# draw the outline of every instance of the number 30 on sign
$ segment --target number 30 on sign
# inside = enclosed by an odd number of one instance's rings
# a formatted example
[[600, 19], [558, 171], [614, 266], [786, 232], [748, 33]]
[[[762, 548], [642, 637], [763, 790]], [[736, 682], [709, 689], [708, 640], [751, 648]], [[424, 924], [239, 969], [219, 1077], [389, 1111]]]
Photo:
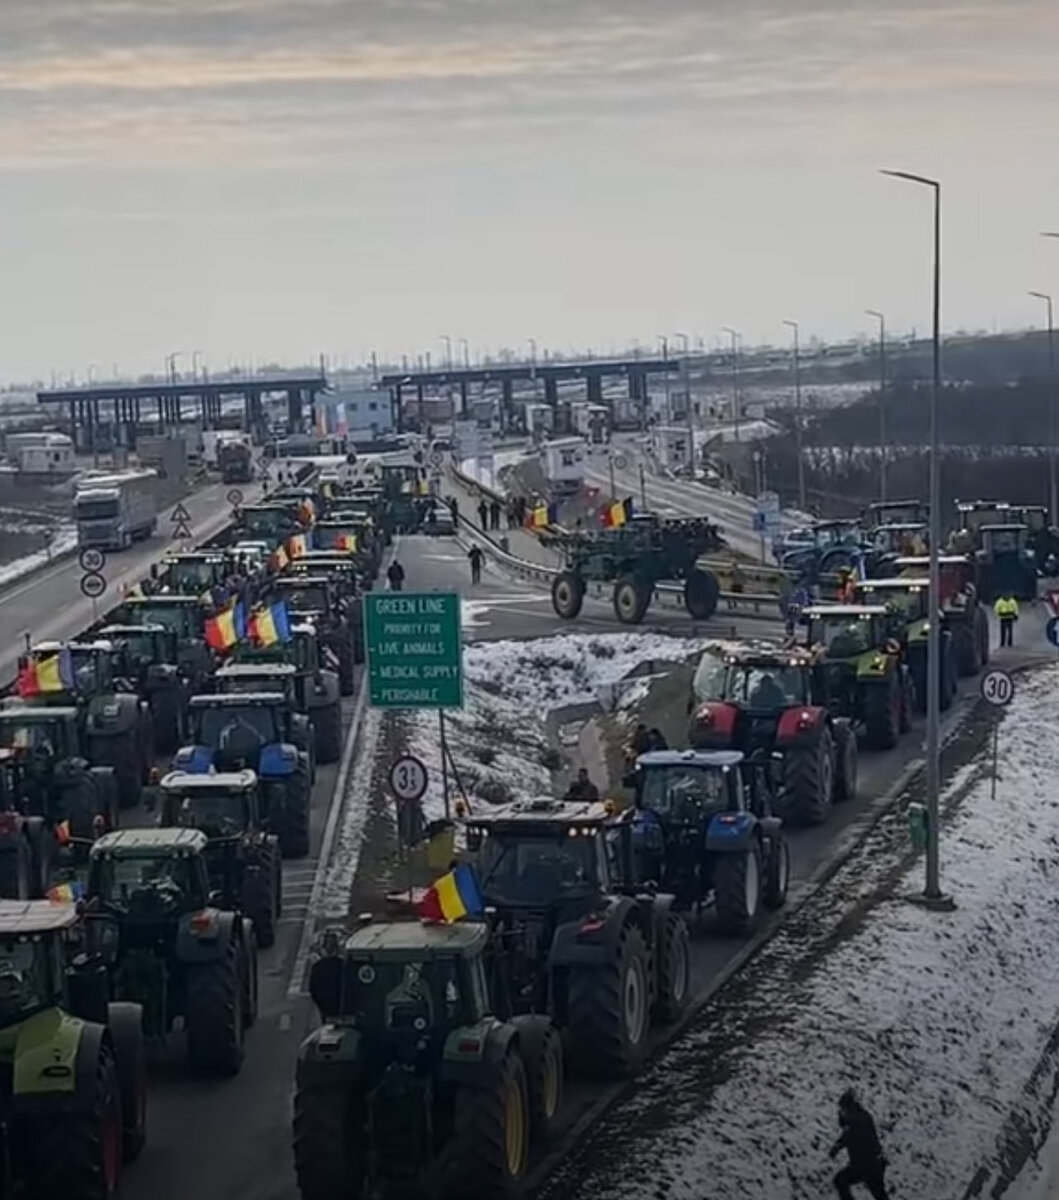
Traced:
[[988, 703], [994, 706], [1001, 707], [1007, 706], [1014, 697], [1015, 688], [1013, 678], [1008, 672], [998, 669], [993, 669], [988, 671], [983, 675], [980, 686], [980, 696]]

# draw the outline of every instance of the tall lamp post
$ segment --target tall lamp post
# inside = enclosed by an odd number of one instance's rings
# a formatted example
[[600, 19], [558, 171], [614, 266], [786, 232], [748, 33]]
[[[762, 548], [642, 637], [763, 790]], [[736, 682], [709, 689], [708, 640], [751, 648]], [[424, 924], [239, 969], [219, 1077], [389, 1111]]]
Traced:
[[931, 188], [933, 195], [933, 232], [932, 347], [933, 376], [929, 409], [929, 553], [926, 775], [927, 789], [927, 818], [925, 899], [928, 903], [941, 901], [939, 849], [940, 725], [940, 605], [939, 582], [940, 506], [940, 476], [938, 422], [938, 408], [941, 385], [941, 183], [934, 179], [902, 171], [882, 170], [883, 175]]
[[470, 365], [469, 344], [467, 338], [460, 338], [459, 341], [462, 351], [462, 358], [464, 369], [469, 371]]
[[739, 333], [730, 327], [722, 327], [722, 331], [730, 335], [732, 350], [732, 385], [733, 389], [732, 404], [732, 413], [734, 428], [734, 439], [738, 448], [740, 415], [739, 410]]
[[669, 346], [668, 337], [664, 335], [657, 335], [663, 360], [665, 364], [664, 377], [664, 407], [665, 421], [667, 425], [672, 421], [671, 406], [671, 393], [670, 376], [668, 364], [669, 354]]
[[1059, 497], [1057, 493], [1056, 450], [1056, 395], [1054, 317], [1053, 295], [1037, 291], [1031, 291], [1029, 295], [1046, 303], [1047, 317], [1049, 379], [1048, 418], [1049, 472], [1049, 524], [1054, 527], [1059, 523]]
[[886, 352], [886, 329], [885, 316], [880, 310], [866, 309], [866, 314], [876, 319], [879, 326], [878, 344], [879, 348], [879, 435], [880, 457], [880, 500], [885, 501], [887, 497], [887, 478], [888, 456], [886, 393], [887, 379]]
[[685, 397], [688, 434], [688, 456], [689, 478], [693, 480], [696, 476], [696, 453], [693, 411], [691, 399], [689, 352], [690, 354], [690, 337], [684, 333], [677, 332], [672, 335], [682, 342], [682, 355], [680, 371]]
[[800, 342], [800, 330], [798, 322], [784, 319], [783, 324], [792, 330], [793, 342], [793, 360], [796, 416], [796, 444], [799, 509], [803, 514], [806, 510], [806, 494], [803, 437], [803, 415], [801, 377]]

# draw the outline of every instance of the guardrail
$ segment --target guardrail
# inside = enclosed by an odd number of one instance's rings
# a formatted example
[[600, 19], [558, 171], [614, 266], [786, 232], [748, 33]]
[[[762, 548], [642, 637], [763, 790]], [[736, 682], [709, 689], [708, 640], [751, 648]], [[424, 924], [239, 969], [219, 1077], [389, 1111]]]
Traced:
[[[483, 548], [502, 569], [518, 578], [550, 587], [552, 582], [560, 572], [559, 568], [531, 562], [512, 554], [460, 513], [457, 526]], [[717, 615], [726, 613], [753, 619], [777, 621], [780, 617], [778, 597], [774, 594], [720, 592]], [[684, 609], [683, 587], [674, 583], [660, 583], [655, 586], [654, 600], [665, 608]], [[503, 495], [465, 474], [453, 465], [452, 473], [460, 483], [474, 494], [494, 499], [506, 499]], [[596, 598], [609, 598], [611, 589], [610, 585], [589, 581], [586, 587], [586, 595]]]

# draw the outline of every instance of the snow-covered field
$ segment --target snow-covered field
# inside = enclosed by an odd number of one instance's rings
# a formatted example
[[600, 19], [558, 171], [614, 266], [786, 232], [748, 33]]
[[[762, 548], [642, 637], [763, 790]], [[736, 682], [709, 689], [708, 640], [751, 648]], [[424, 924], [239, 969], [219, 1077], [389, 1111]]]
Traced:
[[57, 557], [71, 552], [77, 547], [77, 529], [72, 526], [63, 526], [58, 531], [48, 548], [16, 559], [0, 567], [0, 587], [7, 586], [46, 565]]
[[705, 1009], [691, 1030], [640, 1080], [634, 1094], [614, 1108], [542, 1193], [569, 1200], [784, 1200], [832, 1195], [827, 1149], [837, 1133], [836, 1100], [846, 1086], [856, 1086], [877, 1119], [890, 1165], [888, 1181], [893, 1196], [945, 1200], [1002, 1195], [993, 1185], [1016, 1171], [1041, 1115], [1035, 1108], [1055, 1067], [1047, 1053], [1059, 1019], [1059, 767], [1053, 746], [1059, 737], [1059, 666], [1026, 676], [1000, 730], [1000, 774], [995, 801], [990, 795], [988, 751], [977, 757], [947, 786], [942, 842], [943, 883], [958, 905], [952, 913], [926, 911], [905, 898], [922, 889], [922, 861], [910, 863], [897, 812], [883, 821], [860, 850]]

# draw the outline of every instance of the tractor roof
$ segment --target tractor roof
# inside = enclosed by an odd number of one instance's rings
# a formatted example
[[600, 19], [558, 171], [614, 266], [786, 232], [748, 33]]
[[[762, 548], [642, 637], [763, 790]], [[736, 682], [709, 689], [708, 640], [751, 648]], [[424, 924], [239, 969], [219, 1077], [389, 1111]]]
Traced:
[[[930, 557], [925, 556], [904, 556], [896, 558], [895, 563], [898, 567], [929, 567]], [[943, 555], [938, 556], [939, 565], [947, 566], [952, 565], [958, 565], [971, 566], [971, 559], [966, 555]]]
[[447, 957], [458, 955], [473, 957], [481, 953], [489, 938], [484, 924], [469, 922], [458, 922], [450, 924], [410, 922], [369, 923], [354, 932], [345, 943], [345, 953], [361, 958], [366, 957], [401, 960], [434, 956]]
[[75, 905], [71, 903], [62, 903], [45, 900], [31, 901], [0, 900], [0, 937], [27, 937], [61, 931], [73, 927], [79, 919]]
[[726, 750], [702, 751], [689, 749], [652, 751], [637, 757], [637, 768], [647, 768], [689, 767], [713, 770], [727, 770], [738, 766], [745, 760], [742, 751]]
[[539, 797], [496, 806], [467, 818], [467, 823], [474, 826], [559, 824], [574, 826], [581, 826], [586, 824], [601, 825], [612, 815], [606, 805], [601, 802], [559, 800], [549, 797]]
[[811, 666], [813, 662], [812, 656], [802, 647], [776, 647], [739, 647], [725, 652], [723, 660], [726, 664], [732, 664], [744, 666], [760, 666], [793, 667]]
[[206, 694], [190, 697], [189, 706], [193, 709], [220, 708], [233, 708], [286, 706], [288, 702], [284, 693], [264, 690], [260, 692], [247, 692]]
[[90, 642], [74, 641], [46, 640], [35, 643], [31, 646], [29, 653], [34, 655], [43, 654], [56, 654], [65, 649], [83, 652], [90, 652], [109, 653], [113, 651], [113, 645], [105, 639], [98, 639]]
[[159, 607], [176, 605], [190, 607], [200, 607], [201, 603], [198, 597], [178, 594], [159, 595], [135, 597], [135, 596], [125, 598], [121, 603], [132, 606], [144, 607], [155, 606]]
[[100, 631], [101, 634], [111, 639], [148, 633], [167, 633], [168, 631], [165, 626], [153, 623], [146, 623], [141, 625], [116, 624], [107, 626]]
[[298, 569], [322, 566], [332, 566], [353, 569], [355, 565], [351, 552], [336, 550], [313, 550], [299, 556], [287, 565]]
[[162, 788], [169, 792], [183, 793], [194, 792], [230, 792], [251, 790], [257, 783], [257, 775], [253, 770], [244, 769], [231, 772], [213, 772], [198, 774], [175, 770], [166, 774], [161, 781]]
[[192, 551], [171, 552], [166, 554], [163, 563], [187, 561], [192, 562], [209, 562], [223, 564], [225, 560], [224, 551], [210, 550]]
[[284, 576], [273, 580], [271, 585], [295, 588], [301, 588], [316, 585], [325, 585], [329, 583], [328, 577], [324, 575], [301, 575], [296, 577]]
[[271, 544], [264, 540], [259, 540], [250, 539], [237, 541], [230, 549], [230, 553], [251, 552], [249, 551], [270, 553], [272, 549]]
[[830, 617], [848, 618], [878, 616], [885, 616], [889, 615], [886, 607], [882, 605], [832, 604], [811, 605], [802, 611], [811, 619], [826, 619]]
[[105, 834], [92, 845], [91, 854], [93, 859], [104, 856], [135, 857], [146, 854], [168, 851], [194, 853], [202, 853], [207, 847], [208, 839], [202, 831], [196, 829], [164, 828], [136, 828], [116, 831]]
[[958, 511], [974, 511], [988, 509], [1005, 509], [1009, 507], [1008, 502], [1004, 502], [992, 500], [984, 500], [962, 501], [958, 500], [955, 502]]
[[891, 500], [873, 502], [868, 506], [871, 511], [883, 511], [887, 509], [894, 508], [906, 507], [914, 505], [919, 506], [925, 506], [925, 502], [915, 498], [909, 498], [905, 499]]
[[929, 586], [929, 578], [910, 576], [903, 578], [898, 577], [894, 578], [871, 579], [857, 582], [856, 588], [865, 592], [880, 591], [919, 591]]
[[1014, 530], [1019, 531], [1027, 530], [1028, 526], [1022, 522], [1002, 522], [979, 525], [979, 533], [990, 532], [1010, 531]]
[[291, 663], [267, 660], [258, 660], [254, 661], [228, 662], [215, 671], [216, 678], [255, 678], [264, 677], [286, 679], [295, 677], [298, 673], [297, 668]]
[[0, 720], [6, 719], [23, 724], [30, 722], [42, 724], [48, 724], [61, 720], [79, 718], [80, 710], [73, 706], [39, 706], [25, 704], [19, 697], [7, 697], [0, 706]]
[[915, 522], [888, 522], [878, 525], [873, 532], [876, 533], [887, 531], [906, 532], [923, 530], [927, 528], [927, 523], [923, 521]]

